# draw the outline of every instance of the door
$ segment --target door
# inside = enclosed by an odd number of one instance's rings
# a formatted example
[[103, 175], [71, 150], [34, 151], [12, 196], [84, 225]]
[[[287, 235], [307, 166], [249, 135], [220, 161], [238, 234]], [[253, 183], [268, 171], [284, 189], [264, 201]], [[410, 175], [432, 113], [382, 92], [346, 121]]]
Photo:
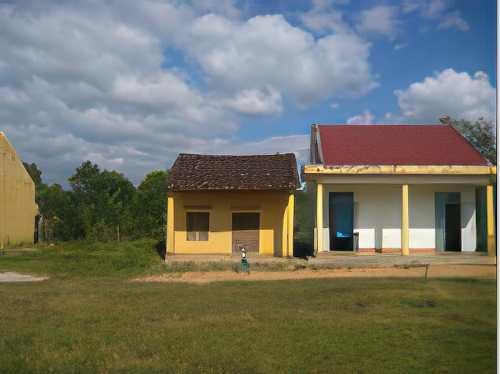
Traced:
[[329, 193], [329, 219], [330, 241], [330, 251], [353, 251], [353, 230], [354, 208], [354, 202], [353, 193], [349, 192], [338, 193]]
[[247, 252], [259, 252], [260, 221], [260, 213], [232, 213], [232, 253], [239, 251], [244, 247]]
[[435, 217], [436, 247], [436, 251], [440, 252], [445, 251], [461, 251], [461, 216], [460, 193], [455, 193], [435, 192]]
[[445, 207], [445, 251], [461, 251], [461, 215], [460, 204], [446, 204]]

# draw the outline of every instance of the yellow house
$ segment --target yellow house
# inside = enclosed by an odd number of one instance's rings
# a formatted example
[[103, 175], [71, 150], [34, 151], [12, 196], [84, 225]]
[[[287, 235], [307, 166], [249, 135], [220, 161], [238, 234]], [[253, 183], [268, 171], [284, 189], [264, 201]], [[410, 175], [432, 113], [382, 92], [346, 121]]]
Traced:
[[0, 132], [0, 249], [7, 245], [25, 243], [33, 243], [34, 239], [34, 234], [35, 218], [38, 208], [35, 202], [35, 186], [33, 181], [20, 160], [15, 151], [2, 132]]
[[293, 256], [293, 232], [294, 190], [299, 186], [296, 162], [294, 154], [232, 156], [180, 154], [169, 172], [168, 192], [167, 253], [232, 254], [244, 248], [249, 252], [255, 252], [280, 256]]

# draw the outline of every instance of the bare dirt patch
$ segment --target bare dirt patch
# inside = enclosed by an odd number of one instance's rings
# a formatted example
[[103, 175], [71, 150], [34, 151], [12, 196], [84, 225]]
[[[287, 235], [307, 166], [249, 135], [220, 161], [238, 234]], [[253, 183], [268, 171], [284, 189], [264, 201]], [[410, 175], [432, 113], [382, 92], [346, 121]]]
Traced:
[[6, 272], [4, 273], [0, 273], [0, 282], [17, 282], [36, 281], [40, 281], [45, 280], [50, 278], [47, 277], [40, 277], [22, 274], [17, 273], [13, 272]]
[[[322, 269], [318, 270], [306, 269], [291, 271], [280, 271], [274, 272], [258, 271], [254, 271], [249, 274], [230, 271], [195, 272], [175, 273], [163, 274], [161, 275], [135, 279], [132, 281], [153, 282], [180, 282], [203, 283], [226, 281], [256, 281], [279, 280], [320, 278], [355, 277], [424, 277], [426, 269], [424, 265], [423, 267], [391, 267], [339, 269]], [[439, 277], [476, 277], [496, 279], [496, 266], [474, 265], [430, 265], [428, 269], [427, 276], [432, 278]]]

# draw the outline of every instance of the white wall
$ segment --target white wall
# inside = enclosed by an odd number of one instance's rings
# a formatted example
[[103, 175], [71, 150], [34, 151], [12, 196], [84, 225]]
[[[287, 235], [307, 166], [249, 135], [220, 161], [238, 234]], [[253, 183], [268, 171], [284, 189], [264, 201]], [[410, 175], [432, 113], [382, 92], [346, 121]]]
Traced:
[[[323, 251], [329, 251], [329, 224], [328, 205], [330, 192], [353, 192], [355, 208], [354, 231], [359, 233], [359, 249], [401, 249], [401, 226], [402, 200], [401, 185], [359, 184], [324, 184], [323, 190], [324, 244]], [[462, 251], [476, 251], [475, 204], [475, 186], [465, 185], [441, 185], [437, 184], [423, 185], [413, 185], [409, 184], [409, 210], [410, 226], [409, 241], [410, 249], [434, 249], [436, 244], [435, 233], [435, 192], [459, 192], [461, 196], [462, 245]]]
[[435, 248], [436, 244], [435, 239], [435, 192], [456, 192], [460, 193], [461, 207], [462, 236], [462, 251], [467, 252], [476, 251], [475, 205], [475, 186], [441, 185], [410, 185], [409, 190], [410, 238], [410, 249], [423, 248]]
[[[324, 231], [328, 232], [329, 225], [328, 204], [330, 192], [353, 192], [355, 208], [354, 225], [354, 232], [359, 232], [359, 248], [400, 248], [401, 204], [401, 186], [385, 185], [324, 185]], [[329, 250], [329, 235], [324, 240], [324, 250]]]

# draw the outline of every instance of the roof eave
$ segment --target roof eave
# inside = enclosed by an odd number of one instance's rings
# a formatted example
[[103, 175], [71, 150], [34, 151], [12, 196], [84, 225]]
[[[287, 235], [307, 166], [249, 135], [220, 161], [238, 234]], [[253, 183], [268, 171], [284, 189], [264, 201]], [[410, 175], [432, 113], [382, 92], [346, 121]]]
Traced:
[[289, 188], [189, 188], [185, 189], [181, 188], [167, 188], [168, 191], [173, 192], [205, 192], [209, 191], [214, 192], [241, 191], [245, 192], [258, 191], [282, 191], [280, 192], [294, 191], [299, 187], [291, 187]]
[[381, 174], [386, 175], [390, 174], [397, 175], [436, 175], [441, 174], [464, 175], [497, 175], [496, 166], [464, 165], [304, 165], [303, 174]]

